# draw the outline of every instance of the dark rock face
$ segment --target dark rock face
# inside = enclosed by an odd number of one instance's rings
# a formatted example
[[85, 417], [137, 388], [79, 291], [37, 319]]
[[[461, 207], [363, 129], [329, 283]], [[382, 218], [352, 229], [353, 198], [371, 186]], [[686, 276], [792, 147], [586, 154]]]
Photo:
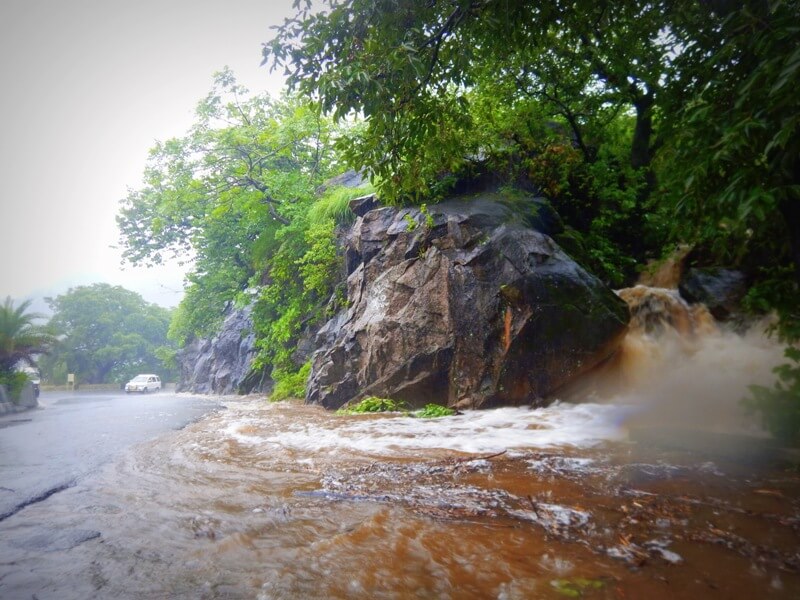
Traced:
[[198, 393], [207, 393], [226, 394], [265, 391], [271, 387], [271, 382], [265, 374], [252, 372], [251, 367], [256, 351], [251, 312], [251, 307], [232, 311], [224, 321], [219, 333], [214, 338], [195, 340], [179, 352], [178, 359], [182, 377], [176, 390]]
[[679, 291], [682, 297], [691, 303], [703, 303], [717, 320], [724, 320], [740, 310], [742, 300], [747, 290], [746, 277], [741, 271], [719, 268], [692, 268], [687, 271], [681, 280], [679, 286]]
[[427, 213], [417, 209], [376, 208], [359, 217], [345, 241], [349, 309], [336, 316], [319, 331], [306, 400], [332, 409], [366, 395], [388, 396], [418, 406], [431, 402], [461, 407], [483, 407], [538, 402], [564, 384], [612, 356], [625, 332], [629, 316], [625, 302], [569, 258], [550, 237], [533, 228], [554, 221], [548, 213], [542, 213], [543, 200], [530, 198], [510, 201], [505, 196], [488, 194], [476, 198], [453, 200], [429, 207]]

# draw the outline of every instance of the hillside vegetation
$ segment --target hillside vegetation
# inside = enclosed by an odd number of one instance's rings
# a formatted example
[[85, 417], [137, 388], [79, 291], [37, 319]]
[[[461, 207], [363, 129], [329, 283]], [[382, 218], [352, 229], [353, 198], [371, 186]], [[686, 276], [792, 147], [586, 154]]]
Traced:
[[[263, 48], [265, 64], [288, 72], [289, 92], [277, 100], [239, 87], [230, 71], [217, 74], [212, 92], [198, 104], [195, 126], [183, 137], [159, 143], [152, 151], [143, 186], [127, 195], [118, 218], [126, 257], [134, 263], [158, 263], [170, 254], [194, 261], [185, 297], [173, 319], [169, 334], [179, 343], [215, 332], [227, 307], [255, 302], [254, 318], [260, 351], [258, 365], [270, 370], [284, 393], [301, 393], [304, 367], [292, 354], [301, 332], [330, 316], [343, 303], [335, 232], [351, 218], [346, 201], [371, 190], [320, 189], [327, 178], [352, 168], [367, 175], [382, 202], [427, 204], [481, 186], [514, 188], [546, 196], [565, 224], [559, 243], [580, 263], [612, 287], [632, 283], [648, 260], [666, 256], [679, 244], [690, 244], [693, 264], [731, 266], [747, 273], [749, 290], [745, 305], [754, 312], [776, 311], [780, 318], [776, 334], [789, 345], [800, 339], [797, 286], [800, 279], [800, 151], [798, 147], [800, 44], [797, 1], [617, 3], [504, 0], [351, 0], [325, 3], [322, 11], [301, 0], [296, 13]], [[790, 347], [777, 389], [756, 389], [750, 405], [766, 415], [778, 414], [783, 438], [797, 441], [800, 430], [800, 374], [797, 351]]]

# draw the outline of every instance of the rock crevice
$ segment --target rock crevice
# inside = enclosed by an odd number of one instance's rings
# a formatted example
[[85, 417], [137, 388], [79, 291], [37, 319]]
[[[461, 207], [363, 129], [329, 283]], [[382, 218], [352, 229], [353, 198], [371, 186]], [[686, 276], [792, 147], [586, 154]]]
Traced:
[[271, 380], [262, 372], [254, 372], [251, 367], [256, 353], [255, 336], [251, 315], [252, 307], [232, 310], [225, 319], [217, 335], [212, 338], [195, 339], [184, 347], [178, 354], [178, 360], [180, 371], [180, 381], [176, 391], [210, 394], [230, 394], [266, 391], [271, 389]]

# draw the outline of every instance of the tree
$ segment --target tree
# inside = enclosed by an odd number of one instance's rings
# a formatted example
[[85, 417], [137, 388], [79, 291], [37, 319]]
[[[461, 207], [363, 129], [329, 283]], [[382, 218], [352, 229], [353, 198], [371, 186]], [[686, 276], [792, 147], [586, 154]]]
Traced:
[[[780, 238], [787, 242], [800, 278], [800, 210], [798, 206], [798, 99], [792, 88], [800, 72], [796, 16], [800, 10], [797, 0], [617, 3], [576, 0], [437, 0], [421, 3], [410, 0], [350, 0], [329, 2], [326, 10], [311, 12], [311, 2], [298, 2], [300, 9], [263, 48], [264, 61], [286, 69], [290, 86], [318, 99], [323, 109], [337, 115], [362, 114], [368, 123], [347, 152], [351, 161], [376, 173], [385, 198], [426, 193], [435, 178], [466, 157], [491, 151], [473, 130], [487, 123], [475, 121], [474, 98], [488, 91], [510, 110], [532, 97], [570, 127], [575, 145], [591, 163], [606, 137], [610, 114], [627, 114], [634, 118], [629, 150], [630, 166], [648, 171], [641, 200], [654, 190], [653, 162], [663, 148], [658, 169], [673, 189], [659, 192], [662, 200], [675, 201], [683, 237], [731, 241], [730, 228], [743, 235], [755, 225], [778, 221]], [[747, 243], [741, 234], [735, 239], [737, 248]], [[725, 219], [727, 231], [720, 234], [719, 220]]]
[[524, 184], [548, 196], [571, 229], [576, 242], [570, 250], [578, 260], [614, 286], [629, 283], [636, 278], [636, 266], [660, 253], [666, 230], [648, 202], [656, 180], [652, 162], [661, 144], [658, 109], [664, 87], [670, 80], [670, 57], [675, 51], [676, 38], [664, 33], [664, 17], [670, 3], [622, 3], [612, 9], [607, 3], [515, 0], [440, 0], [431, 2], [350, 0], [330, 3], [327, 11], [312, 12], [308, 3], [280, 28], [276, 37], [264, 47], [264, 61], [286, 69], [290, 87], [316, 100], [335, 117], [363, 116], [364, 125], [339, 138], [337, 148], [353, 167], [370, 172], [383, 201], [428, 201], [449, 191], [449, 185], [478, 171], [496, 174], [510, 184]]
[[7, 297], [0, 309], [0, 376], [11, 374], [19, 363], [27, 363], [32, 366], [36, 366], [36, 356], [46, 352], [55, 343], [55, 338], [48, 329], [33, 322], [44, 318], [41, 314], [27, 312], [31, 302], [25, 301], [15, 307], [11, 298]]
[[253, 95], [237, 84], [229, 70], [216, 75], [214, 88], [198, 106], [196, 122], [185, 136], [158, 144], [151, 152], [142, 188], [128, 192], [118, 218], [125, 258], [135, 263], [159, 262], [170, 253], [193, 261], [186, 293], [171, 322], [170, 337], [182, 345], [194, 338], [214, 335], [226, 312], [233, 306], [255, 303], [252, 315], [259, 351], [255, 366], [271, 370], [274, 380], [295, 379], [300, 366], [292, 356], [295, 343], [304, 328], [324, 317], [339, 265], [334, 240], [334, 228], [349, 212], [347, 201], [367, 190], [329, 190], [321, 197], [317, 195], [323, 182], [341, 168], [331, 140], [342, 133], [313, 106], [297, 97], [272, 98], [265, 94]]
[[183, 343], [193, 336], [211, 335], [219, 324], [226, 308], [246, 295], [249, 288], [262, 282], [264, 275], [263, 259], [276, 249], [276, 232], [288, 225], [302, 203], [307, 202], [334, 164], [329, 141], [332, 132], [330, 123], [309, 106], [293, 98], [272, 99], [268, 94], [254, 95], [238, 84], [229, 70], [215, 74], [213, 90], [197, 105], [196, 121], [185, 136], [159, 143], [151, 150], [142, 188], [128, 192], [117, 219], [125, 258], [135, 264], [159, 263], [167, 255], [193, 262], [193, 271], [186, 277], [189, 285], [172, 329], [173, 338]]
[[422, 3], [411, 0], [350, 0], [329, 3], [329, 10], [311, 13], [309, 1], [295, 18], [288, 19], [275, 38], [264, 46], [264, 61], [286, 69], [292, 87], [319, 100], [323, 109], [338, 117], [361, 113], [368, 124], [354, 145], [348, 140], [348, 156], [357, 168], [368, 168], [379, 177], [379, 187], [385, 198], [426, 194], [432, 178], [475, 152], [468, 141], [474, 124], [470, 110], [470, 96], [482, 90], [503, 91], [502, 101], [510, 106], [535, 96], [554, 115], [559, 115], [570, 127], [576, 143], [589, 161], [593, 158], [592, 133], [618, 111], [631, 111], [634, 121], [628, 157], [633, 168], [648, 168], [659, 142], [656, 138], [658, 106], [662, 90], [669, 78], [669, 58], [675, 50], [675, 38], [665, 34], [665, 19], [670, 2], [608, 4], [582, 1], [470, 0], [440, 0]]
[[42, 364], [43, 374], [50, 379], [57, 370], [66, 370], [77, 375], [79, 381], [90, 383], [121, 382], [140, 372], [157, 372], [164, 373], [165, 369], [159, 356], [169, 344], [166, 336], [171, 315], [168, 309], [146, 302], [139, 294], [121, 287], [102, 283], [71, 288], [64, 294], [46, 300], [54, 313], [49, 326], [64, 337]]
[[[584, 232], [596, 231], [593, 252], [601, 250], [603, 236], [619, 244], [618, 228], [604, 226], [618, 205], [634, 217], [621, 225], [627, 239], [660, 212], [672, 221], [672, 241], [693, 243], [700, 260], [746, 268], [754, 282], [748, 302], [757, 311], [778, 310], [780, 338], [790, 343], [800, 340], [800, 135], [800, 100], [794, 88], [800, 77], [800, 7], [797, 0], [710, 0], [706, 2], [590, 2], [582, 0], [377, 0], [329, 0], [326, 10], [312, 12], [310, 1], [296, 3], [300, 9], [263, 48], [264, 62], [286, 69], [291, 87], [318, 100], [322, 108], [335, 116], [364, 115], [366, 126], [346, 141], [345, 155], [357, 167], [371, 170], [385, 199], [419, 198], [435, 193], [435, 183], [477, 157], [515, 155], [557, 174], [542, 145], [519, 140], [532, 128], [524, 116], [532, 98], [539, 110], [557, 116], [571, 130], [571, 144], [584, 158], [577, 172], [596, 191], [605, 171], [613, 177], [631, 176], [601, 157], [621, 118], [630, 117], [629, 166], [643, 177], [631, 206], [631, 185], [611, 186], [582, 200], [572, 193], [582, 213], [595, 199], [602, 203]], [[756, 408], [792, 414], [791, 438], [800, 442], [800, 354], [788, 351], [796, 366], [779, 369], [781, 381], [773, 393], [757, 388]], [[518, 134], [492, 138], [493, 121], [510, 113]], [[486, 120], [480, 108], [491, 97], [497, 98]], [[569, 170], [560, 178], [574, 186], [576, 170]], [[534, 183], [546, 190], [547, 176]], [[623, 259], [601, 251], [599, 258]]]
[[674, 84], [691, 100], [670, 107], [668, 124], [672, 131], [665, 158], [669, 163], [672, 194], [667, 197], [674, 203], [676, 220], [686, 238], [705, 248], [713, 258], [746, 266], [753, 274], [754, 284], [747, 295], [750, 306], [761, 312], [776, 311], [780, 318], [776, 332], [788, 345], [786, 355], [791, 362], [776, 369], [778, 380], [773, 388], [754, 386], [745, 404], [762, 415], [765, 425], [781, 440], [800, 445], [800, 353], [795, 346], [800, 339], [800, 100], [795, 89], [800, 77], [800, 2], [784, 1], [732, 3], [723, 0], [712, 3], [715, 19], [702, 19], [687, 9], [674, 24], [675, 32], [688, 42], [675, 64], [680, 74]]
[[673, 27], [685, 41], [686, 49], [675, 62], [679, 74], [674, 83], [690, 101], [679, 103], [677, 90], [673, 90], [668, 122], [672, 131], [668, 155], [672, 183], [677, 190], [677, 212], [686, 233], [699, 241], [714, 245], [718, 255], [729, 255], [752, 249], [775, 259], [769, 263], [794, 263], [796, 281], [800, 283], [800, 127], [800, 101], [794, 88], [800, 77], [800, 30], [797, 25], [800, 4], [794, 1], [734, 3], [716, 2], [716, 19], [705, 20], [687, 11]]

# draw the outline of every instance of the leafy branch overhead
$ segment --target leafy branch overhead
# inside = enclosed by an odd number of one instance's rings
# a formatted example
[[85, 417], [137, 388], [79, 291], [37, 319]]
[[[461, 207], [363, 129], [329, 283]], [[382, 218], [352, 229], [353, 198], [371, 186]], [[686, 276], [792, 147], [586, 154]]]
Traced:
[[[213, 89], [197, 106], [195, 123], [186, 136], [159, 143], [151, 150], [142, 188], [131, 190], [123, 201], [118, 220], [125, 259], [135, 263], [159, 264], [166, 256], [191, 258], [208, 239], [209, 228], [229, 226], [227, 234], [242, 228], [245, 236], [256, 236], [261, 225], [288, 224], [291, 214], [290, 205], [314, 189], [307, 183], [319, 179], [320, 170], [329, 158], [327, 141], [332, 132], [328, 123], [309, 107], [291, 99], [272, 100], [268, 95], [252, 95], [236, 82], [232, 73], [227, 70], [216, 75]], [[246, 267], [246, 257], [236, 255], [234, 260]]]
[[319, 100], [322, 109], [337, 118], [363, 114], [367, 127], [347, 154], [357, 168], [371, 169], [379, 178], [383, 196], [424, 195], [433, 176], [487, 150], [474, 136], [485, 124], [477, 121], [471, 107], [480, 95], [490, 95], [508, 107], [521, 106], [531, 97], [546, 106], [551, 114], [564, 120], [587, 159], [592, 157], [599, 127], [619, 110], [631, 111], [636, 121], [628, 157], [635, 168], [648, 166], [657, 147], [655, 113], [661, 90], [668, 83], [671, 57], [679, 40], [664, 33], [664, 16], [669, 3], [624, 3], [611, 9], [606, 3], [463, 0], [434, 2], [355, 0], [329, 3], [328, 11], [302, 11], [279, 28], [275, 38], [263, 47], [264, 62], [286, 70], [290, 87]]
[[[509, 144], [520, 146], [534, 103], [539, 117], [549, 115], [565, 125], [587, 164], [595, 163], [616, 126], [615, 116], [629, 115], [633, 128], [627, 140], [629, 166], [645, 171], [645, 185], [639, 192], [640, 210], [652, 210], [645, 200], [676, 208], [674, 237], [682, 241], [712, 240], [721, 254], [733, 227], [738, 245], [756, 245], [761, 230], [765, 239], [784, 239], [800, 274], [797, 128], [800, 103], [789, 82], [797, 80], [800, 63], [797, 1], [615, 3], [513, 0], [439, 0], [422, 3], [413, 0], [328, 2], [326, 10], [311, 11], [311, 3], [298, 3], [301, 8], [263, 48], [264, 62], [286, 70], [290, 87], [319, 100], [322, 109], [336, 116], [363, 115], [367, 125], [345, 141], [344, 154], [355, 166], [373, 171], [384, 198], [425, 197], [439, 178], [471, 161], [501, 155]], [[513, 113], [515, 128], [505, 138], [492, 136], [503, 113]]]

